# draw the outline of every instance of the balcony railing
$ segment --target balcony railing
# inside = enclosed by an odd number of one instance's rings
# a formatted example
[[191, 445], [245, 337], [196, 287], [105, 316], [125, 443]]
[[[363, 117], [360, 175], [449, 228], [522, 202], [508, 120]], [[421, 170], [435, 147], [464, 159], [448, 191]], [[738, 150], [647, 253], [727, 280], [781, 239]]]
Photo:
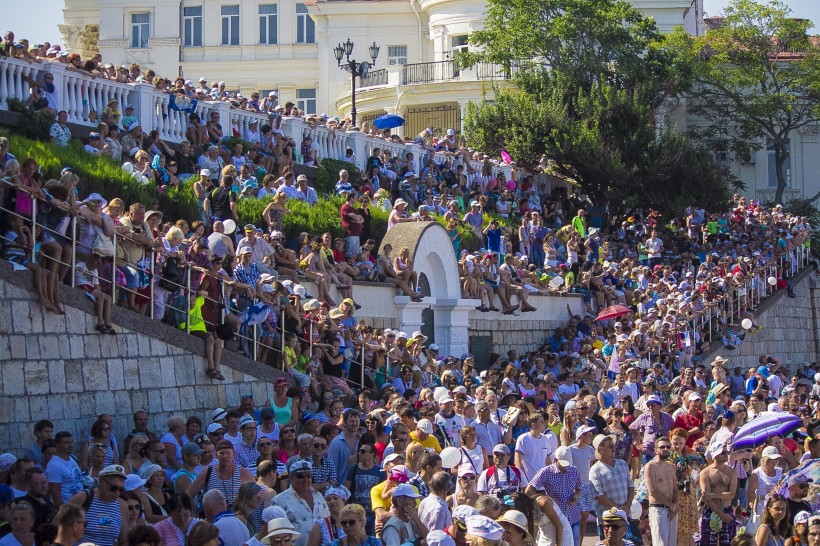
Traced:
[[449, 81], [455, 79], [459, 74], [455, 61], [450, 60], [440, 61], [402, 65], [402, 85], [430, 83]]
[[385, 69], [380, 69], [378, 70], [374, 70], [369, 72], [366, 78], [358, 78], [356, 89], [386, 85], [388, 84], [388, 71]]

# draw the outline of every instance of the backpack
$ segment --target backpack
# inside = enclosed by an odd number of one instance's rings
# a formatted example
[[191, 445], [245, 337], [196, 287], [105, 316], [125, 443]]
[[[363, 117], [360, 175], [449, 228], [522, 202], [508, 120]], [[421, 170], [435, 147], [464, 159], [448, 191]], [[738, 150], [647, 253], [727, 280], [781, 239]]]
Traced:
[[184, 329], [188, 310], [188, 298], [182, 294], [175, 294], [170, 297], [166, 306], [166, 312], [163, 321], [164, 322], [176, 328]]
[[182, 288], [184, 277], [182, 270], [179, 264], [179, 258], [175, 257], [168, 257], [162, 271], [158, 286], [164, 289], [174, 292]]

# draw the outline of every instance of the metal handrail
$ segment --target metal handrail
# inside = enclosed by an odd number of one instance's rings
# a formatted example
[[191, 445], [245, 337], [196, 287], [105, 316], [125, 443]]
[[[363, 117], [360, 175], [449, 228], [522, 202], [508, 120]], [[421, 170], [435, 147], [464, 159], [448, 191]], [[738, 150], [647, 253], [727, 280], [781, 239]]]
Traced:
[[[60, 266], [71, 267], [71, 287], [76, 289], [76, 277], [77, 251], [78, 247], [87, 248], [78, 241], [77, 228], [78, 217], [68, 212], [72, 217], [70, 223], [70, 239], [72, 250], [70, 263], [58, 259], [48, 258]], [[133, 267], [139, 270], [143, 267], [117, 256], [118, 244], [114, 243], [114, 255], [110, 257], [112, 262], [110, 285], [112, 301], [116, 304], [117, 289], [138, 295], [138, 290], [116, 286], [117, 268], [122, 266]], [[32, 197], [32, 216], [28, 217], [15, 211], [0, 206], [0, 211], [19, 217], [31, 222], [33, 234], [39, 229], [62, 238], [68, 238], [68, 234], [63, 234], [37, 222], [39, 197]], [[153, 248], [151, 254], [149, 277], [149, 284], [150, 318], [154, 321], [154, 293], [157, 279], [155, 272], [156, 257]], [[180, 284], [168, 281], [177, 286], [177, 290], [184, 290], [186, 301], [190, 301], [191, 283], [191, 269], [196, 266], [191, 265], [186, 268], [184, 284]], [[254, 325], [252, 337], [243, 335], [237, 331], [235, 336], [253, 343], [253, 359], [257, 359], [259, 338], [258, 333], [258, 326]], [[185, 331], [190, 334], [189, 308], [178, 308], [168, 302], [165, 307], [185, 313], [186, 319]], [[100, 275], [101, 284], [100, 288], [106, 291], [106, 284], [110, 281]], [[32, 194], [27, 188], [8, 186], [15, 191], [23, 191]], [[33, 251], [32, 262], [40, 261], [35, 247]], [[271, 347], [275, 353], [283, 352], [283, 347], [279, 349]], [[4, 235], [0, 233], [0, 240], [7, 240]], [[216, 326], [208, 321], [203, 320], [207, 325]], [[119, 234], [114, 234], [115, 238], [124, 238]], [[218, 304], [218, 302], [209, 298], [205, 299]], [[224, 309], [220, 309], [220, 313], [224, 313]], [[281, 321], [283, 329], [285, 321]]]

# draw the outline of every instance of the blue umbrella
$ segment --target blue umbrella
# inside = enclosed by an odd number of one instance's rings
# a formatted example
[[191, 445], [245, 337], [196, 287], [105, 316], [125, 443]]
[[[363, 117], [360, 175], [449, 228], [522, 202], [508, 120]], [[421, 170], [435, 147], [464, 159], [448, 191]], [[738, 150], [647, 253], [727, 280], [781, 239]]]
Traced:
[[802, 426], [801, 417], [783, 412], [767, 412], [760, 414], [751, 421], [745, 424], [736, 432], [733, 445], [733, 450], [753, 449], [765, 444], [766, 440], [773, 435], [787, 436]]
[[384, 114], [374, 119], [373, 124], [376, 127], [383, 130], [386, 129], [390, 129], [401, 126], [405, 123], [405, 120], [400, 116], [392, 114]]

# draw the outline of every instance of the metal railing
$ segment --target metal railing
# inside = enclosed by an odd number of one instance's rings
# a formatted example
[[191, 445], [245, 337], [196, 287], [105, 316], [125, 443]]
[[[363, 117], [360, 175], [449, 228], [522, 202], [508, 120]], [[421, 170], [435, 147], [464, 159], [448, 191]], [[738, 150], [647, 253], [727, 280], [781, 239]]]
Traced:
[[387, 85], [388, 81], [388, 71], [385, 69], [380, 69], [376, 70], [371, 70], [368, 74], [366, 78], [359, 78], [357, 82], [357, 89], [378, 86]]
[[[228, 315], [239, 316], [243, 312], [239, 305], [233, 302], [230, 293], [226, 293], [227, 284], [233, 282], [190, 262], [183, 263], [184, 275], [180, 282], [164, 278], [165, 287], [158, 286], [163, 273], [156, 270], [160, 255], [168, 254], [168, 250], [146, 249], [147, 258], [139, 263], [128, 262], [120, 246], [125, 238], [124, 234], [115, 234], [116, 240], [112, 256], [101, 257], [96, 276], [101, 291], [110, 295], [114, 305], [123, 303], [128, 306], [128, 295], [143, 296], [149, 300], [143, 315], [147, 320], [162, 320], [155, 312], [158, 293], [168, 296], [164, 304], [166, 317], [176, 312], [184, 316], [184, 322], [171, 325], [190, 334], [191, 330], [190, 312], [191, 297], [202, 284], [194, 282], [195, 275], [207, 276], [208, 283], [215, 282], [223, 297], [203, 296], [207, 304], [217, 306], [218, 319], [216, 323], [202, 319], [210, 332], [214, 332], [218, 324], [227, 320]], [[77, 288], [77, 263], [95, 250], [80, 241], [81, 216], [77, 207], [63, 203], [61, 207], [69, 220], [64, 232], [50, 227], [39, 221], [42, 198], [32, 197], [32, 214], [28, 216], [0, 206], [0, 213], [21, 218], [33, 234], [39, 231], [71, 247], [71, 257], [68, 263], [51, 257], [46, 258], [35, 248], [27, 251], [32, 262], [54, 267], [67, 268], [63, 273], [58, 272], [60, 285], [66, 279], [71, 288]], [[312, 359], [316, 345], [314, 320], [310, 320], [304, 332], [286, 330], [286, 309], [272, 306], [267, 319], [268, 327], [263, 330], [260, 323], [242, 325], [234, 334], [238, 354], [243, 352], [251, 359], [258, 360], [264, 347], [273, 354], [274, 367], [283, 371], [286, 335], [293, 333], [303, 340], [302, 333], [307, 334], [308, 346], [308, 358]], [[373, 369], [365, 359], [366, 349], [360, 341], [354, 340], [356, 351], [354, 358], [360, 369], [356, 377], [343, 377], [350, 388], [358, 388], [363, 385], [378, 385], [391, 381], [389, 357], [384, 368]], [[122, 277], [122, 268], [130, 268], [148, 282], [140, 288], [130, 288], [117, 282], [118, 277]], [[260, 298], [254, 297], [245, 302], [243, 308], [260, 303]], [[7, 185], [9, 189], [34, 195], [28, 189]], [[2, 246], [13, 241], [0, 234]]]
[[[743, 321], [745, 313], [752, 311], [764, 300], [777, 290], [777, 280], [789, 280], [810, 263], [811, 257], [810, 249], [801, 242], [797, 242], [794, 247], [775, 258], [773, 262], [757, 269], [753, 275], [747, 277], [738, 285], [731, 288], [728, 293], [703, 309], [696, 318], [688, 323], [689, 329], [695, 337], [704, 332], [706, 337], [705, 341], [712, 343], [718, 334], [722, 334], [725, 326], [733, 326]], [[770, 279], [775, 279], [775, 284], [770, 283]]]
[[439, 61], [402, 65], [402, 85], [440, 82], [452, 80], [458, 76], [458, 69], [454, 60], [446, 60], [444, 61]]

